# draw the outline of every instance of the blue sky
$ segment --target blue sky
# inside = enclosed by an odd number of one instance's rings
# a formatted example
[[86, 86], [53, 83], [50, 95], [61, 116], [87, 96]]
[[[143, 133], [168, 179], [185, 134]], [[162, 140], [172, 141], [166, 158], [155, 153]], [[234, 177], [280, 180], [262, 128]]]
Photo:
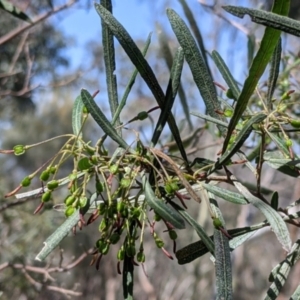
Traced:
[[[148, 33], [155, 30], [155, 21], [157, 21], [157, 14], [155, 17], [155, 13], [159, 14], [159, 18], [162, 22], [168, 18], [162, 14], [164, 13], [162, 5], [158, 4], [151, 6], [147, 0], [142, 1], [132, 0], [115, 0], [113, 3], [113, 14], [131, 35], [133, 39], [147, 37]], [[84, 47], [87, 42], [93, 40], [101, 42], [101, 31], [100, 18], [93, 6], [89, 10], [75, 7], [66, 14], [63, 19], [61, 17], [58, 26], [65, 31], [68, 35], [73, 36], [76, 40], [76, 46], [72, 46], [68, 51], [74, 65], [77, 65], [76, 61], [83, 60], [85, 51]], [[172, 1], [172, 8], [176, 10], [181, 10], [180, 5], [177, 1]], [[195, 4], [199, 6], [195, 0], [187, 1], [195, 7]]]

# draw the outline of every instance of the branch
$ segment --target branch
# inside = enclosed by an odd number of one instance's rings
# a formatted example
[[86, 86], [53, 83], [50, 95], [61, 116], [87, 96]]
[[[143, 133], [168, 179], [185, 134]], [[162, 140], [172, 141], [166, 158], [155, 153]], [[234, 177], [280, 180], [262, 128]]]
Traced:
[[73, 5], [78, 0], [70, 0], [69, 2], [52, 10], [37, 17], [32, 23], [21, 26], [11, 31], [7, 34], [1, 37], [0, 40], [0, 45], [1, 45], [9, 41], [19, 35], [23, 33], [27, 30], [38, 24], [51, 16]]

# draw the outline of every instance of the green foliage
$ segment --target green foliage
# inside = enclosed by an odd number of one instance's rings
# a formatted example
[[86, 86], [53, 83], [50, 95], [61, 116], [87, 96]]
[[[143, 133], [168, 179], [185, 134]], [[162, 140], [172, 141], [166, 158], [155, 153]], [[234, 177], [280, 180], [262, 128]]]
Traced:
[[[28, 187], [37, 176], [44, 184], [43, 188], [15, 195], [18, 199], [41, 198], [36, 213], [51, 201], [58, 188], [65, 188], [66, 196], [62, 206], [66, 219], [45, 242], [36, 259], [42, 261], [62, 242], [71, 229], [78, 227], [85, 230], [91, 228], [85, 226], [96, 222], [98, 230], [94, 237], [93, 262], [98, 270], [101, 260], [115, 249], [118, 267], [123, 264], [123, 299], [134, 299], [134, 267], [147, 262], [147, 253], [144, 249], [146, 234], [151, 235], [153, 248], [164, 252], [169, 259], [173, 257], [165, 248], [168, 240], [175, 244], [180, 238], [180, 231], [194, 230], [201, 240], [174, 251], [179, 264], [186, 264], [209, 252], [215, 262], [217, 299], [233, 299], [231, 251], [243, 244], [262, 228], [270, 226], [287, 257], [272, 270], [270, 278], [271, 285], [265, 295], [265, 299], [276, 299], [286, 281], [286, 277], [299, 258], [299, 240], [293, 243], [286, 223], [299, 226], [294, 220], [300, 217], [300, 212], [290, 213], [289, 209], [298, 205], [298, 200], [283, 209], [279, 207], [280, 198], [276, 190], [269, 202], [262, 186], [263, 167], [267, 165], [290, 177], [300, 177], [299, 159], [292, 148], [298, 136], [290, 134], [299, 130], [298, 116], [292, 111], [291, 91], [285, 89], [279, 70], [282, 49], [280, 40], [281, 30], [300, 36], [298, 25], [284, 16], [288, 14], [289, 2], [274, 0], [273, 14], [244, 8], [227, 6], [225, 10], [237, 16], [251, 15], [253, 21], [267, 26], [259, 48], [254, 58], [247, 77], [240, 90], [236, 80], [218, 52], [211, 53], [213, 60], [228, 86], [224, 89], [225, 93], [218, 97], [204, 49], [200, 31], [196, 31], [198, 46], [188, 26], [172, 8], [167, 10], [169, 22], [180, 45], [177, 49], [171, 64], [168, 84], [165, 94], [158, 78], [145, 57], [150, 41], [150, 35], [142, 53], [125, 28], [113, 17], [111, 1], [102, 1], [94, 6], [102, 22], [105, 68], [111, 117], [107, 117], [94, 99], [97, 93], [91, 94], [84, 88], [74, 102], [71, 121], [73, 133], [60, 136], [66, 138], [59, 151], [21, 181], [20, 185], [6, 196], [13, 196], [23, 187]], [[190, 113], [205, 121], [209, 125], [197, 128], [195, 132], [207, 130], [224, 139], [222, 149], [217, 158], [195, 157], [191, 164], [187, 155], [189, 148], [185, 145], [172, 110], [177, 93], [180, 89], [184, 58], [188, 64], [208, 114]], [[160, 113], [151, 130], [151, 141], [147, 146], [141, 139], [138, 125], [133, 129], [135, 140], [129, 142], [124, 134], [128, 124], [135, 125], [135, 121], [144, 124], [151, 116], [152, 109], [137, 113], [135, 117], [126, 123], [122, 123], [120, 115], [127, 107], [126, 99], [134, 86], [138, 72], [151, 91], [159, 106]], [[266, 221], [227, 230], [220, 199], [227, 201], [236, 206], [254, 206]], [[128, 81], [123, 98], [118, 102], [118, 87], [115, 72], [115, 55], [114, 36], [118, 40], [136, 69]], [[208, 217], [214, 233], [211, 237], [208, 229], [189, 213], [187, 201], [190, 197], [195, 200]], [[174, 154], [153, 147], [164, 143], [162, 132], [168, 122], [178, 153]], [[90, 115], [104, 134], [91, 141], [82, 130], [90, 125], [87, 120]], [[251, 172], [256, 181], [254, 187], [244, 181], [243, 176], [233, 176], [231, 170], [235, 164]], [[18, 144], [10, 151], [17, 155], [33, 151], [38, 147], [57, 139], [53, 138], [37, 144], [27, 145]], [[258, 92], [260, 80], [269, 63], [268, 89], [265, 94]], [[161, 222], [169, 233], [168, 238], [159, 233], [155, 224]], [[185, 2], [181, 2], [191, 25], [196, 23]], [[71, 161], [72, 165], [67, 176], [62, 176], [60, 170]], [[242, 150], [246, 145], [253, 150], [247, 157]], [[295, 131], [291, 131], [288, 125], [292, 125]], [[299, 295], [299, 287], [293, 294]], [[240, 161], [232, 160], [239, 155]], [[250, 137], [253, 143], [247, 145]], [[185, 113], [188, 106], [183, 104]], [[226, 183], [226, 187], [217, 185]]]

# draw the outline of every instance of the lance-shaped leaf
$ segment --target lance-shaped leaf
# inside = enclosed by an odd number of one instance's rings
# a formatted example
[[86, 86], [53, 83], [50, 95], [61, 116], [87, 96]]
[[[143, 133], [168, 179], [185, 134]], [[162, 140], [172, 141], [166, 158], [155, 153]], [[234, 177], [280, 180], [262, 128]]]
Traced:
[[58, 228], [56, 230], [44, 243], [44, 247], [43, 248], [38, 254], [35, 259], [39, 261], [43, 261], [59, 244], [68, 234], [73, 227], [77, 225], [77, 224], [80, 219], [80, 214], [79, 210], [76, 210], [73, 214], [72, 216], [71, 216]]
[[123, 290], [123, 294], [124, 300], [133, 300], [133, 296], [134, 278], [134, 266], [132, 257], [128, 257], [125, 252], [125, 256], [123, 266], [122, 282]]
[[88, 110], [89, 112], [97, 123], [108, 136], [118, 143], [118, 145], [124, 149], [125, 149], [129, 148], [128, 144], [118, 135], [115, 129], [108, 120], [105, 115], [102, 111], [96, 104], [93, 98], [87, 90], [83, 89], [81, 91], [81, 97], [82, 101]]
[[296, 289], [290, 298], [290, 300], [296, 300], [300, 299], [300, 285], [298, 285]]
[[41, 261], [45, 260], [45, 259], [59, 244], [68, 234], [73, 227], [77, 225], [77, 224], [80, 219], [80, 213], [85, 214], [89, 209], [90, 205], [92, 205], [95, 201], [97, 197], [98, 196], [95, 192], [87, 202], [86, 206], [82, 209], [77, 210], [69, 217], [67, 219], [62, 225], [55, 230], [55, 231], [44, 243], [45, 246], [43, 248], [38, 254], [35, 259]]
[[298, 240], [293, 246], [290, 253], [288, 255], [285, 260], [284, 260], [274, 267], [269, 277], [269, 281], [273, 282], [269, 288], [267, 292], [267, 294], [264, 299], [276, 299], [284, 285], [286, 281], [291, 269], [297, 262], [300, 258], [300, 240]]
[[272, 152], [266, 152], [264, 155], [264, 161], [271, 167], [287, 175], [294, 177], [299, 177], [300, 173], [300, 160], [298, 159], [293, 160], [289, 158], [287, 158], [279, 151], [274, 151]]
[[268, 136], [270, 137], [272, 141], [276, 144], [280, 151], [288, 158], [290, 157], [290, 153], [288, 149], [284, 140], [278, 136], [278, 134], [271, 133], [270, 131], [267, 131]]
[[82, 127], [82, 114], [84, 105], [81, 99], [81, 96], [78, 96], [75, 100], [72, 111], [72, 126], [74, 135], [78, 136], [80, 134]]
[[[101, 5], [95, 3], [95, 7], [97, 12], [100, 16], [103, 21], [107, 24], [114, 35], [118, 40], [128, 56], [137, 69], [154, 96], [157, 102], [161, 109], [163, 109], [164, 105], [165, 96], [160, 85], [157, 80], [152, 69], [144, 57], [139, 49], [123, 26], [114, 18], [114, 16]], [[187, 156], [184, 149], [182, 145], [180, 134], [174, 118], [172, 113], [170, 115], [168, 121], [169, 126], [172, 133], [180, 151], [182, 157], [186, 162], [188, 161]]]
[[[261, 11], [263, 10], [251, 9], [243, 7], [229, 6], [222, 7], [227, 11], [236, 16], [242, 19], [247, 13], [250, 17], [253, 22], [277, 29], [282, 31], [296, 36], [300, 36], [300, 22], [285, 16], [281, 16], [276, 13]], [[280, 2], [284, 2], [284, 6], [289, 1], [285, 0]]]
[[286, 251], [290, 251], [291, 247], [291, 241], [288, 229], [280, 214], [267, 204], [260, 199], [251, 194], [247, 188], [237, 181], [235, 177], [231, 174], [230, 178], [235, 186], [242, 195], [251, 203], [258, 209], [262, 212], [268, 221], [278, 240]]
[[[115, 114], [118, 106], [117, 80], [115, 73], [116, 64], [115, 63], [115, 53], [113, 35], [111, 31], [104, 21], [101, 21], [102, 27], [102, 35], [103, 55], [105, 67], [106, 75], [106, 82], [111, 113], [113, 118]], [[111, 0], [101, 0], [100, 2], [102, 6], [106, 8], [112, 14], [112, 5]], [[120, 125], [119, 117], [116, 121], [116, 126]], [[121, 130], [119, 133], [120, 134]]]
[[[231, 119], [228, 127], [228, 131], [223, 145], [223, 154], [227, 148], [230, 138], [239, 120], [242, 116], [255, 89], [268, 63], [269, 62], [280, 37], [281, 32], [272, 28], [266, 28], [266, 29], [258, 51], [253, 61], [249, 71], [249, 74], [245, 82], [242, 90], [240, 94], [235, 108], [234, 113]], [[289, 0], [275, 0], [272, 11], [277, 14], [283, 15], [287, 15], [289, 10]], [[224, 8], [230, 12], [227, 7]]]
[[191, 29], [194, 35], [197, 42], [208, 71], [210, 75], [210, 77], [212, 77], [207, 58], [207, 52], [205, 48], [202, 36], [199, 28], [192, 12], [186, 1], [187, 0], [179, 0], [179, 1], [183, 8], [184, 13], [189, 23]]
[[152, 143], [151, 147], [155, 147], [157, 143], [165, 125], [171, 113], [180, 82], [184, 59], [183, 49], [179, 47], [176, 52], [171, 70], [171, 74], [168, 85], [166, 93], [166, 101], [164, 106], [162, 110], [156, 125], [151, 142]]
[[267, 105], [269, 110], [272, 110], [272, 97], [276, 87], [279, 71], [280, 64], [281, 58], [281, 53], [282, 49], [281, 44], [281, 38], [279, 38], [278, 43], [276, 47], [272, 56], [271, 63], [270, 71], [269, 73], [268, 84], [267, 101]]
[[208, 115], [203, 114], [198, 112], [191, 112], [190, 114], [200, 118], [207, 121], [215, 124], [219, 126], [224, 126], [222, 127], [227, 128], [228, 125], [229, 124], [225, 122], [215, 118]]
[[[164, 29], [159, 27], [159, 33], [158, 38], [159, 36], [159, 42], [161, 50], [161, 53], [170, 71], [171, 71], [173, 59], [172, 53], [169, 46], [168, 42], [168, 38], [163, 30]], [[178, 89], [178, 94], [183, 110], [186, 120], [188, 123], [190, 130], [192, 130], [193, 126], [190, 115], [189, 110], [186, 94], [184, 89], [181, 83], [180, 82]]]
[[200, 184], [208, 191], [216, 196], [217, 196], [223, 199], [232, 203], [245, 205], [250, 203], [242, 196], [242, 195], [235, 192], [230, 191], [226, 189], [224, 189], [214, 185], [203, 183]]
[[212, 58], [214, 61], [223, 78], [227, 84], [231, 92], [234, 99], [237, 100], [239, 97], [240, 91], [237, 84], [235, 79], [233, 77], [229, 69], [222, 58], [217, 51], [213, 51], [212, 54]]
[[11, 3], [10, 1], [4, 0], [0, 0], [0, 9], [1, 9], [7, 12], [15, 17], [27, 22], [32, 23], [31, 19], [23, 12], [18, 8]]
[[[193, 37], [187, 26], [177, 13], [171, 9], [167, 9], [167, 13], [170, 23], [179, 43], [183, 49], [185, 58], [188, 63], [192, 73], [194, 81], [198, 88], [205, 104], [208, 114], [213, 117], [220, 120], [225, 120], [223, 117], [216, 113], [216, 111], [221, 109], [217, 96], [215, 87], [211, 76], [207, 69], [206, 65]], [[224, 127], [218, 126], [218, 127], [221, 132], [225, 132]]]
[[[119, 117], [121, 112], [125, 106], [127, 101], [127, 99], [133, 85], [134, 85], [136, 77], [138, 73], [138, 69], [137, 71], [136, 67], [132, 74], [128, 83], [126, 86], [124, 94], [122, 98], [115, 114], [113, 118], [112, 125], [115, 125], [116, 122]], [[142, 52], [142, 55], [145, 56], [149, 48], [151, 41], [151, 32], [148, 36], [147, 40]]]
[[[200, 257], [209, 252], [206, 246], [202, 240], [192, 243], [181, 249], [176, 252], [176, 256], [179, 264], [185, 264], [190, 262], [194, 260], [199, 257]], [[230, 246], [231, 252], [245, 241], [259, 229], [268, 225], [267, 221], [253, 226], [233, 229], [226, 230], [233, 239], [230, 242]], [[213, 241], [213, 235], [208, 237]]]
[[246, 123], [236, 137], [233, 143], [223, 154], [219, 159], [216, 164], [215, 167], [226, 164], [229, 160], [242, 146], [251, 133], [253, 129], [253, 125], [261, 122], [267, 117], [265, 114], [261, 113], [256, 115], [255, 115], [249, 120]]
[[[196, 222], [188, 213], [188, 212], [181, 208], [180, 206], [173, 202], [171, 202], [171, 204], [181, 215], [195, 230], [198, 235], [201, 239], [201, 242], [206, 246], [204, 246], [213, 256], [214, 254], [214, 244], [211, 237], [209, 237], [201, 225]], [[183, 257], [184, 255], [185, 257], [191, 253], [183, 253]]]
[[166, 221], [171, 223], [174, 227], [180, 229], [184, 229], [185, 225], [184, 221], [178, 212], [169, 206], [164, 203], [163, 201], [158, 199], [155, 194], [145, 174], [142, 177], [143, 187], [143, 189], [145, 193], [145, 198], [147, 202], [148, 205], [160, 216]]
[[215, 254], [215, 267], [216, 279], [217, 299], [232, 299], [232, 272], [230, 254], [229, 242], [227, 237], [219, 230], [215, 229], [214, 232]]
[[[232, 238], [229, 243], [231, 251], [232, 251], [243, 243], [247, 240], [258, 230], [269, 225], [270, 224], [266, 221], [247, 227], [232, 229], [226, 230]], [[196, 242], [192, 243], [181, 249], [176, 252], [176, 256], [179, 264], [185, 264], [190, 262], [194, 260], [199, 257], [200, 257], [209, 252], [205, 244], [201, 240]], [[283, 219], [284, 221], [296, 219], [300, 217], [300, 212], [284, 216]], [[213, 240], [213, 236], [208, 237]]]

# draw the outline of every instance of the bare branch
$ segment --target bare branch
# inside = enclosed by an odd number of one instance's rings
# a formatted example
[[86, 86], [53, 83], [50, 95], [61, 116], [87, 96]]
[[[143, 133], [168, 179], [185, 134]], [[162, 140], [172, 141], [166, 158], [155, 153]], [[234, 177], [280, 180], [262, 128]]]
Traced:
[[1, 45], [9, 41], [29, 29], [43, 21], [53, 15], [73, 5], [78, 0], [71, 0], [65, 4], [54, 9], [37, 17], [33, 22], [19, 27], [11, 31], [5, 35], [0, 38], [0, 45]]

